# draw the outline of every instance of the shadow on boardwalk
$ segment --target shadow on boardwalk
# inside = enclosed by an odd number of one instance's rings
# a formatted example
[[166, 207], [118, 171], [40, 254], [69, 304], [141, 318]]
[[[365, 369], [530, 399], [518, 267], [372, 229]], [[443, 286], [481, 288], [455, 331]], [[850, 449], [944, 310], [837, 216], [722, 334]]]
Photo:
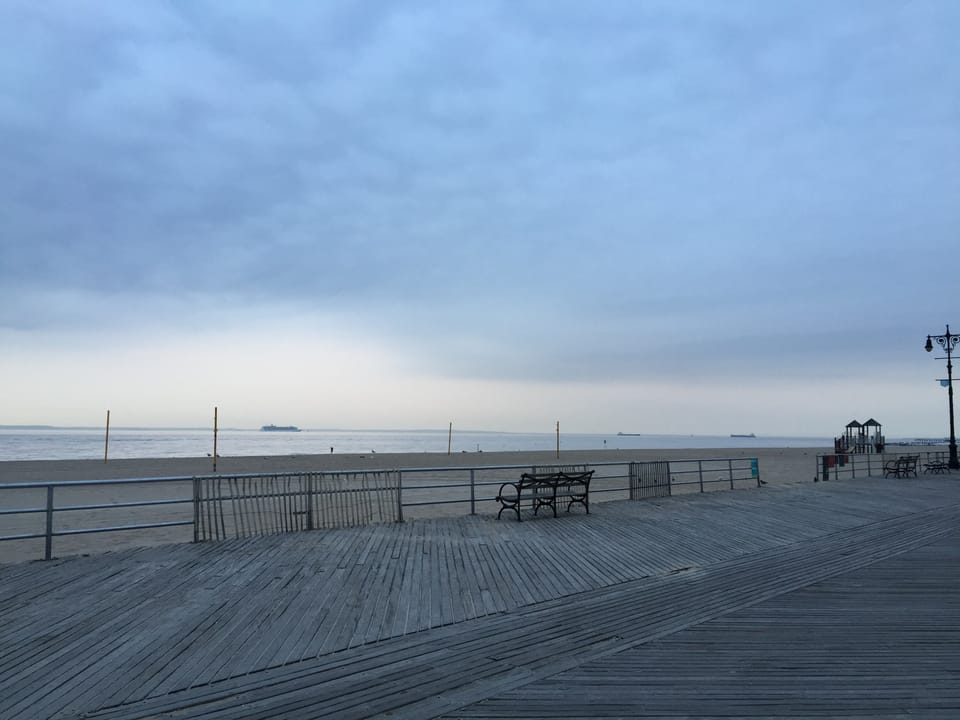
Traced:
[[444, 519], [201, 545], [176, 545], [0, 568], [0, 718], [170, 718], [555, 717], [812, 717], [960, 717], [960, 585], [955, 568], [960, 552], [960, 482], [941, 477], [904, 481], [870, 479], [595, 505], [594, 512], [520, 523], [480, 518]]

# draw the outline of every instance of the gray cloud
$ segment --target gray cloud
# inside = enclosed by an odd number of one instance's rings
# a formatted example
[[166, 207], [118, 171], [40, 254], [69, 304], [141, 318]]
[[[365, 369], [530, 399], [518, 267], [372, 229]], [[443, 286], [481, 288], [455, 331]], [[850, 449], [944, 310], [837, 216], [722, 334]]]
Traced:
[[[5, 61], [0, 70], [0, 210], [0, 284], [21, 301], [0, 311], [0, 325], [26, 328], [85, 323], [84, 301], [140, 298], [145, 314], [178, 311], [163, 295], [244, 304], [341, 312], [369, 330], [409, 345], [426, 366], [455, 375], [553, 376], [573, 379], [687, 371], [685, 357], [702, 344], [727, 375], [790, 364], [817, 373], [857, 355], [850, 333], [899, 330], [949, 309], [950, 277], [933, 269], [956, 262], [960, 153], [960, 69], [951, 32], [960, 14], [953, 2], [875, 3], [869, 9], [825, 3], [475, 3], [295, 4], [267, 12], [256, 3], [112, 4], [80, 9], [70, 3], [21, 3], [0, 10]], [[757, 349], [784, 331], [806, 352]], [[557, 360], [557, 337], [581, 349]]]

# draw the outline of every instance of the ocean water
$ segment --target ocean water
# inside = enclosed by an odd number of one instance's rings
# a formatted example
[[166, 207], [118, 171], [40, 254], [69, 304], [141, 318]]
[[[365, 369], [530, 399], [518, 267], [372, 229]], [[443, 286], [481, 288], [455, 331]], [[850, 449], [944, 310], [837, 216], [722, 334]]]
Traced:
[[[223, 429], [217, 434], [217, 453], [222, 457], [320, 454], [333, 453], [396, 453], [447, 452], [448, 430], [304, 430], [300, 432], [263, 432], [259, 430]], [[760, 448], [767, 447], [833, 447], [833, 438], [762, 436], [754, 438], [700, 435], [665, 435], [567, 434], [560, 432], [560, 450], [626, 449]], [[27, 460], [102, 459], [105, 451], [105, 429], [65, 428], [0, 428], [0, 461]], [[111, 428], [107, 450], [112, 459], [131, 458], [202, 457], [213, 453], [213, 429], [141, 429]], [[556, 449], [556, 433], [516, 433], [454, 430], [451, 441], [452, 452], [547, 451]]]

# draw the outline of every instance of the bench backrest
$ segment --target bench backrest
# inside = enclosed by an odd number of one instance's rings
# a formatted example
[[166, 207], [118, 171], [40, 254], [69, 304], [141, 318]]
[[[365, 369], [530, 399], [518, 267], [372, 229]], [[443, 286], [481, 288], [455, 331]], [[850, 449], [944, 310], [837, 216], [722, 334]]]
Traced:
[[532, 487], [555, 487], [563, 485], [580, 484], [588, 486], [594, 473], [593, 469], [588, 471], [571, 473], [567, 472], [537, 473], [525, 473], [521, 475], [521, 489]]
[[562, 473], [523, 473], [521, 476], [521, 486], [529, 486], [539, 484], [547, 484], [556, 482]]
[[552, 465], [534, 465], [531, 474], [548, 474], [565, 473], [570, 474], [588, 472], [588, 464], [554, 464]]
[[572, 472], [564, 472], [560, 473], [561, 477], [561, 481], [568, 484], [573, 483], [581, 483], [588, 486], [595, 471], [591, 470], [590, 471], [578, 472], [570, 473]]
[[915, 472], [919, 461], [919, 455], [902, 455], [885, 463], [885, 470], [889, 472]]

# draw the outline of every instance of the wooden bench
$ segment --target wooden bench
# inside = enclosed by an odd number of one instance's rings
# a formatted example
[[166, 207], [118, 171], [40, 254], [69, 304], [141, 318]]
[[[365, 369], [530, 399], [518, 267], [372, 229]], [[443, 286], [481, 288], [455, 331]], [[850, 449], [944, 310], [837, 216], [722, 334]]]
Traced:
[[886, 462], [884, 468], [884, 477], [895, 477], [899, 478], [910, 477], [917, 477], [917, 466], [919, 459], [919, 455], [906, 455]]
[[507, 482], [502, 484], [495, 499], [503, 505], [498, 513], [498, 520], [504, 510], [510, 510], [516, 513], [518, 521], [522, 521], [521, 508], [525, 501], [529, 501], [535, 514], [543, 507], [550, 507], [557, 518], [557, 501], [567, 501], [567, 513], [575, 503], [582, 504], [589, 515], [589, 486], [594, 470], [582, 472], [524, 473], [518, 482]]

